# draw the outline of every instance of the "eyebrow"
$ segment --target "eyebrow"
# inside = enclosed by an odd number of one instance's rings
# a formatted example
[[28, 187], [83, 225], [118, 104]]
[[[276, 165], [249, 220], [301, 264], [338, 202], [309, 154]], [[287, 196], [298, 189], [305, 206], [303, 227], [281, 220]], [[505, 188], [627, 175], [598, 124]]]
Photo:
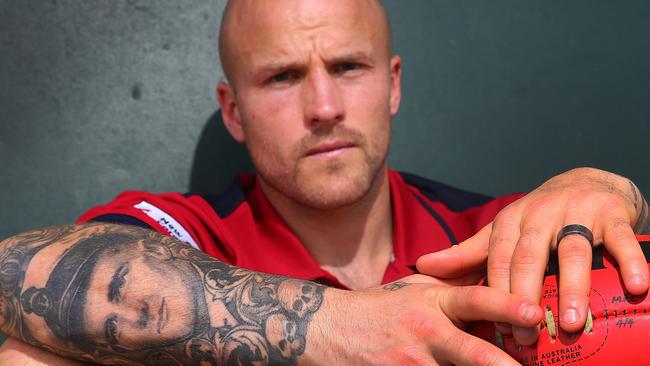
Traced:
[[293, 70], [300, 69], [304, 67], [304, 62], [289, 62], [277, 61], [273, 61], [260, 67], [258, 72], [256, 72], [257, 75], [265, 77], [271, 75], [287, 70]]
[[[293, 62], [289, 61], [274, 60], [261, 66], [256, 74], [265, 76], [270, 75], [287, 70], [299, 70], [305, 67], [305, 62], [301, 61]], [[346, 62], [363, 62], [373, 64], [371, 55], [364, 51], [353, 51], [348, 53], [344, 53], [325, 59], [326, 64], [331, 65]]]
[[107, 294], [109, 302], [119, 301], [121, 297], [120, 291], [123, 286], [125, 282], [125, 277], [128, 273], [130, 269], [128, 263], [124, 263], [119, 267], [116, 270], [111, 279], [111, 281], [108, 287], [108, 294]]
[[365, 62], [369, 63], [372, 61], [372, 57], [366, 52], [362, 51], [352, 51], [354, 52], [345, 53], [335, 56], [330, 59], [326, 59], [327, 64], [335, 64], [345, 62]]

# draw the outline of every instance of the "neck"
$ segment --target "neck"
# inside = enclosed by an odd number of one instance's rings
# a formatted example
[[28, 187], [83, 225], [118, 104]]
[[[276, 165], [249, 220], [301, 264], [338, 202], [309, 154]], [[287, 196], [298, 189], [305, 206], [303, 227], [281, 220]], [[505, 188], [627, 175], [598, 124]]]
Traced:
[[384, 168], [373, 182], [369, 191], [358, 201], [350, 205], [329, 210], [321, 210], [305, 206], [291, 200], [260, 180], [261, 187], [271, 203], [291, 228], [320, 266], [334, 275], [345, 285], [354, 289], [379, 285], [392, 254], [392, 213], [387, 168]]

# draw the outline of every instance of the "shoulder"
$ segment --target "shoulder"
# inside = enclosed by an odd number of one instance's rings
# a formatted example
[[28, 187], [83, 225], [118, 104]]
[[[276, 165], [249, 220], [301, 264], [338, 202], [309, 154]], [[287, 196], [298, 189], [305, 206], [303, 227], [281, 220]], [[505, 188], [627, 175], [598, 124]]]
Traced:
[[183, 195], [188, 199], [200, 199], [206, 202], [220, 218], [225, 218], [229, 216], [243, 204], [247, 202], [249, 194], [252, 189], [253, 183], [249, 182], [251, 178], [246, 175], [241, 175], [243, 176], [236, 177], [228, 188], [223, 192], [219, 194], [202, 194], [194, 192], [186, 193]]
[[440, 202], [453, 211], [460, 212], [472, 208], [482, 206], [495, 199], [490, 196], [464, 190], [439, 182], [408, 173], [402, 172], [392, 172], [400, 177], [405, 185], [411, 190], [415, 191], [423, 196], [431, 202]]

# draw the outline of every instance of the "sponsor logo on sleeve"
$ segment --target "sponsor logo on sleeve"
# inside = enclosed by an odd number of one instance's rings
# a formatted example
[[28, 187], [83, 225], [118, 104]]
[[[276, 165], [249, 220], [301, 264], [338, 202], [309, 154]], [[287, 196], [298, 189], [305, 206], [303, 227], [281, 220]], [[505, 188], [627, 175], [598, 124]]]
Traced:
[[143, 201], [133, 207], [140, 210], [157, 222], [167, 231], [169, 235], [192, 246], [196, 249], [200, 250], [201, 249], [184, 227], [170, 215], [157, 207], [145, 201]]

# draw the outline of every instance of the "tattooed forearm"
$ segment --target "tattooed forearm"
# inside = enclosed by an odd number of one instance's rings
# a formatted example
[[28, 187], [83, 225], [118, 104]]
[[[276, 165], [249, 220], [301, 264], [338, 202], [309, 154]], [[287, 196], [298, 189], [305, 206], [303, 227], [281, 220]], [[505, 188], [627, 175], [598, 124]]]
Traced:
[[22, 234], [5, 240], [0, 247], [0, 331], [64, 356], [98, 363], [128, 365], [293, 365], [305, 351], [307, 335], [311, 318], [321, 307], [325, 288], [317, 284], [249, 271], [219, 262], [175, 240], [141, 228], [104, 224], [61, 226]]
[[635, 184], [631, 181], [629, 181], [633, 195], [633, 200], [634, 206], [637, 210], [638, 214], [634, 229], [635, 234], [650, 234], [650, 211], [648, 207], [648, 204], [643, 195]]

